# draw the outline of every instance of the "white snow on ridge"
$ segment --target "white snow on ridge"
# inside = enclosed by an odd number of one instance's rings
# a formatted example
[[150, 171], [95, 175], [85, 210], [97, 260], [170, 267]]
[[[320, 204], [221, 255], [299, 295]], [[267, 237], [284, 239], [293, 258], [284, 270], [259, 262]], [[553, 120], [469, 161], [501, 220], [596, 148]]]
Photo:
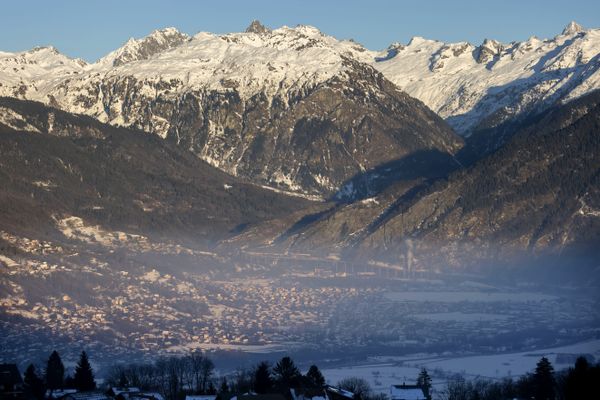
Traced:
[[135, 61], [147, 59], [158, 53], [168, 50], [190, 39], [189, 35], [179, 32], [176, 28], [171, 27], [154, 31], [146, 37], [139, 39], [130, 38], [124, 45], [98, 60], [97, 64], [106, 67], [116, 66]]
[[600, 87], [600, 29], [585, 30], [575, 23], [570, 23], [561, 34], [552, 39], [542, 40], [532, 36], [528, 41], [505, 44], [487, 39], [479, 48], [463, 42], [450, 44], [421, 38], [413, 38], [407, 46], [396, 46], [386, 53], [380, 53], [374, 66], [393, 82], [412, 96], [418, 98], [440, 115], [445, 118], [461, 133], [465, 133], [483, 118], [504, 107], [517, 111], [527, 109], [543, 101], [550, 103], [559, 100], [568, 101]]
[[[91, 67], [88, 76], [93, 77], [95, 72], [103, 72], [109, 76], [131, 76], [141, 80], [178, 80], [182, 82], [181, 91], [202, 88], [221, 90], [234, 87], [244, 98], [266, 89], [266, 93], [284, 90], [293, 89], [294, 85], [310, 83], [316, 84], [325, 81], [342, 69], [342, 55], [351, 56], [357, 53], [357, 45], [351, 42], [342, 42], [322, 34], [314, 28], [303, 27], [293, 28], [283, 27], [268, 34], [242, 33], [219, 35], [202, 32], [195, 35], [192, 39], [145, 60], [134, 61], [120, 65], [107, 71], [105, 61]], [[124, 47], [137, 45], [136, 41], [130, 41]], [[125, 51], [120, 49], [115, 52]]]
[[12, 109], [0, 106], [0, 123], [5, 125], [18, 131], [26, 131], [31, 132], [40, 133], [39, 129], [32, 125], [27, 122], [23, 116]]
[[[511, 114], [560, 101], [568, 101], [600, 87], [600, 29], [585, 29], [573, 22], [554, 38], [544, 40], [533, 37], [525, 41], [505, 44], [489, 39], [478, 47], [465, 42], [449, 43], [415, 37], [407, 45], [395, 44], [382, 52], [371, 51], [352, 41], [333, 38], [310, 26], [284, 27], [277, 29], [220, 35], [202, 32], [190, 37], [172, 28], [158, 30], [141, 39], [132, 39], [92, 65], [66, 57], [50, 46], [20, 53], [0, 53], [0, 95], [32, 99], [55, 104], [68, 111], [91, 115], [105, 122], [121, 125], [132, 123], [121, 116], [121, 99], [110, 98], [110, 109], [106, 108], [106, 88], [115, 84], [138, 85], [137, 92], [150, 100], [161, 96], [175, 99], [190, 91], [236, 91], [244, 100], [260, 92], [271, 98], [278, 94], [284, 99], [296, 93], [319, 84], [335, 76], [345, 76], [347, 58], [372, 65], [403, 90], [422, 101], [465, 135], [484, 118], [503, 108]], [[158, 134], [164, 135], [168, 127], [165, 121], [158, 120], [153, 123]]]
[[59, 84], [69, 77], [83, 71], [87, 64], [82, 59], [72, 59], [60, 53], [53, 47], [37, 47], [29, 51], [14, 53], [0, 52], [0, 96], [27, 98], [37, 98], [40, 92], [44, 92]]

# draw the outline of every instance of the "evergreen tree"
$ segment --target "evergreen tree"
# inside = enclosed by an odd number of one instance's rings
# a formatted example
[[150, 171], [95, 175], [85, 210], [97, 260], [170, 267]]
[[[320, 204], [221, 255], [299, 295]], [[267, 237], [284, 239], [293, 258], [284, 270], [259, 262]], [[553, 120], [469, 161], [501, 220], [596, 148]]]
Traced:
[[278, 382], [285, 386], [290, 387], [296, 384], [301, 376], [300, 372], [293, 361], [289, 356], [285, 356], [279, 361], [273, 369], [273, 372]]
[[217, 390], [213, 382], [213, 380], [212, 379], [209, 383], [207, 390], [207, 394], [211, 395], [215, 395], [217, 394]]
[[416, 385], [420, 387], [423, 391], [428, 400], [432, 399], [431, 398], [431, 378], [425, 368], [421, 368], [421, 370], [417, 379]]
[[63, 388], [64, 374], [65, 370], [61, 358], [56, 350], [51, 353], [51, 354], [47, 362], [46, 372], [45, 370], [46, 386], [51, 392], [55, 390]]
[[74, 382], [75, 388], [79, 391], [90, 391], [96, 389], [96, 383], [94, 379], [93, 371], [86, 353], [85, 351], [82, 351], [79, 361], [75, 369]]
[[325, 379], [321, 372], [316, 365], [311, 365], [306, 375], [314, 385], [318, 387], [322, 387], [325, 386]]
[[75, 389], [75, 382], [73, 376], [69, 374], [68, 373], [64, 379], [63, 388], [74, 389]]
[[554, 375], [554, 369], [549, 360], [545, 356], [537, 363], [533, 378], [533, 384], [534, 396], [536, 400], [554, 400], [555, 396], [555, 389], [556, 383]]
[[120, 371], [118, 381], [118, 387], [122, 388], [126, 388], [129, 387], [129, 381], [125, 372], [125, 370], [121, 370], [123, 371]]
[[43, 381], [37, 374], [34, 365], [30, 364], [27, 368], [24, 375], [24, 382], [27, 392], [34, 398], [40, 400], [44, 399], [44, 394], [45, 390]]
[[574, 368], [570, 368], [566, 376], [565, 389], [565, 400], [580, 399], [587, 397], [585, 395], [593, 392], [593, 387], [595, 384], [591, 378], [591, 369], [586, 357], [579, 357], [576, 361]]
[[228, 382], [226, 377], [223, 377], [222, 381], [217, 394], [217, 399], [215, 400], [222, 400], [229, 397], [230, 388], [229, 387]]
[[270, 365], [266, 362], [261, 362], [256, 366], [254, 373], [254, 380], [253, 385], [255, 393], [263, 394], [268, 393], [272, 389], [273, 383], [270, 371]]

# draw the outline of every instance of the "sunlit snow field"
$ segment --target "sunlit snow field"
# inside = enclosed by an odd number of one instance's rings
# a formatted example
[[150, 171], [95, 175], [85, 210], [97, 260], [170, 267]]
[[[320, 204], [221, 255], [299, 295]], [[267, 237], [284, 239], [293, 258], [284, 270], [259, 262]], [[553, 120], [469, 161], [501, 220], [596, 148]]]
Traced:
[[454, 374], [459, 374], [472, 378], [478, 377], [494, 379], [501, 379], [505, 377], [516, 377], [532, 371], [541, 357], [547, 357], [558, 370], [572, 366], [572, 360], [579, 355], [592, 355], [596, 360], [600, 359], [600, 340], [594, 340], [561, 347], [543, 349], [535, 351], [514, 353], [450, 358], [434, 357], [422, 354], [413, 356], [399, 357], [373, 357], [369, 363], [337, 368], [324, 369], [323, 373], [329, 383], [334, 384], [344, 378], [351, 377], [360, 377], [366, 379], [377, 392], [389, 393], [390, 385], [406, 383], [413, 384], [421, 368], [425, 367], [433, 377], [434, 384], [439, 390], [444, 385], [448, 377]]

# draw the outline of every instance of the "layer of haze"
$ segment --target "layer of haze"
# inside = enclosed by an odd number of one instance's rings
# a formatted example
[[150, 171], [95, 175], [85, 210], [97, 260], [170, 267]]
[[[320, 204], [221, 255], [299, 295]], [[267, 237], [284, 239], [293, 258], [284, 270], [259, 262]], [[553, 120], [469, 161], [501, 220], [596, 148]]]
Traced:
[[130, 37], [143, 37], [155, 29], [173, 26], [189, 34], [205, 31], [220, 33], [243, 31], [252, 19], [258, 19], [271, 28], [301, 24], [314, 25], [324, 32], [339, 38], [352, 38], [371, 49], [383, 49], [393, 42], [406, 43], [413, 35], [445, 41], [469, 41], [477, 45], [487, 37], [505, 42], [524, 40], [533, 35], [543, 38], [556, 36], [569, 21], [574, 20], [587, 27], [600, 27], [600, 2], [593, 0], [573, 0], [568, 2], [552, 0], [499, 0], [495, 1], [467, 0], [403, 1], [373, 0], [368, 1], [280, 0], [193, 1], [121, 0], [90, 1], [72, 0], [55, 1], [39, 0], [21, 0], [13, 2], [4, 2], [1, 6], [0, 51], [23, 51], [36, 46], [53, 45], [69, 56], [94, 61], [123, 44]]

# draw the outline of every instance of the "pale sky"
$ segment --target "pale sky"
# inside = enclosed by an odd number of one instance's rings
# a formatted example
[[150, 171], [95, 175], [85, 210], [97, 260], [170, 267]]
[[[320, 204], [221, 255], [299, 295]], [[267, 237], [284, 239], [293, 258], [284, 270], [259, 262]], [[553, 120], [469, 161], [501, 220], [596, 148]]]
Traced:
[[551, 0], [499, 0], [495, 1], [471, 0], [422, 0], [418, 1], [386, 0], [345, 0], [341, 1], [313, 0], [220, 0], [202, 1], [180, 0], [161, 1], [153, 0], [51, 0], [20, 0], [0, 3], [0, 51], [23, 51], [36, 46], [53, 45], [66, 55], [93, 61], [119, 47], [131, 37], [142, 37], [154, 30], [171, 26], [189, 34], [205, 31], [223, 33], [243, 31], [254, 18], [271, 28], [303, 24], [314, 25], [322, 31], [341, 39], [352, 38], [373, 50], [385, 49], [392, 42], [407, 43], [413, 35], [446, 41], [469, 41], [477, 46], [487, 37], [505, 42], [525, 40], [533, 35], [543, 38], [554, 37], [572, 19], [587, 27], [600, 27], [600, 1], [582, 0], [559, 1]]

